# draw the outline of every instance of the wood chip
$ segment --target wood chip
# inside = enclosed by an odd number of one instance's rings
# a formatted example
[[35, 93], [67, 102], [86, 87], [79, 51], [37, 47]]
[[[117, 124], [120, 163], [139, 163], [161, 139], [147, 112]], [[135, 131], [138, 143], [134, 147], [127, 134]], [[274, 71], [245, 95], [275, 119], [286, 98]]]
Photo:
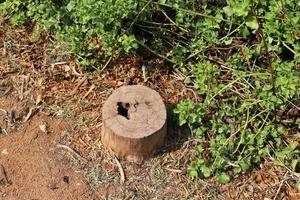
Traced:
[[8, 114], [8, 117], [9, 123], [14, 124], [16, 120], [16, 115], [17, 109], [15, 105]]
[[39, 95], [37, 96], [35, 104], [38, 105], [42, 100], [42, 95], [41, 94], [37, 94]]
[[51, 179], [48, 185], [48, 187], [52, 190], [54, 190], [58, 188], [57, 186], [57, 182], [53, 179]]

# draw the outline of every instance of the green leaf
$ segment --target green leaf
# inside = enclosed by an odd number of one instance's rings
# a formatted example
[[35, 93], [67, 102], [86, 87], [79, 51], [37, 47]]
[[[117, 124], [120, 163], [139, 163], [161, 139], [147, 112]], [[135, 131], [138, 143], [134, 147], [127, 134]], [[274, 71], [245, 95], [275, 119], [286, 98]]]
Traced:
[[245, 26], [241, 29], [241, 33], [244, 38], [248, 37], [250, 33], [247, 27]]
[[248, 170], [249, 170], [250, 166], [250, 164], [249, 160], [245, 159], [241, 159], [243, 160], [239, 161], [239, 164], [243, 172], [244, 170], [244, 172]]
[[292, 170], [295, 171], [296, 171], [297, 165], [299, 161], [297, 160], [299, 159], [293, 159], [291, 163]]
[[242, 169], [239, 167], [235, 167], [234, 170], [235, 173], [238, 174], [242, 172]]
[[257, 21], [255, 17], [249, 17], [246, 22], [246, 25], [250, 28], [255, 31], [257, 30], [259, 26]]
[[191, 178], [198, 177], [198, 173], [196, 169], [192, 168], [188, 168], [188, 172], [189, 176], [193, 177]]
[[204, 176], [204, 177], [208, 178], [206, 177], [210, 177], [211, 173], [211, 172], [210, 168], [206, 167], [208, 166], [202, 165], [200, 169]]
[[42, 31], [40, 26], [38, 25], [40, 24], [36, 24], [32, 32], [31, 38], [32, 42], [37, 42], [40, 38], [41, 33]]
[[233, 38], [232, 37], [224, 41], [225, 45], [229, 45], [232, 44]]
[[196, 153], [199, 154], [203, 152], [204, 150], [202, 146], [201, 145], [197, 145], [195, 148]]
[[300, 191], [300, 181], [298, 181], [295, 185], [295, 187], [299, 193]]
[[230, 176], [224, 172], [220, 172], [222, 173], [218, 173], [216, 174], [217, 180], [219, 183], [226, 184], [230, 182], [231, 180]]
[[229, 6], [227, 6], [223, 8], [225, 14], [229, 16], [232, 16], [234, 13], [233, 9]]
[[72, 11], [76, 4], [75, 5], [75, 1], [70, 1], [67, 5], [67, 9], [68, 11]]

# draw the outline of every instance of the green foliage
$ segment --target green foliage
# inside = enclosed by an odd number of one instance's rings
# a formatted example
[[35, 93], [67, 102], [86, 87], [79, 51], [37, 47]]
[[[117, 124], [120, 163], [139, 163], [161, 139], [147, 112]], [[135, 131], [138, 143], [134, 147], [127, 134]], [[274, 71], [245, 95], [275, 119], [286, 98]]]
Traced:
[[298, 192], [299, 190], [300, 192], [300, 181], [298, 181], [295, 186]]
[[[190, 164], [188, 171], [190, 176], [203, 178], [213, 176], [221, 183], [226, 183], [237, 174], [248, 171], [258, 165], [267, 157], [274, 157], [277, 164], [287, 167], [295, 171], [299, 170], [298, 162], [300, 155], [299, 146], [286, 140], [290, 135], [295, 134], [299, 131], [299, 121], [298, 117], [277, 115], [278, 112], [288, 113], [291, 108], [299, 109], [300, 87], [299, 55], [300, 5], [293, 1], [251, 1], [228, 0], [212, 6], [216, 9], [212, 10], [209, 3], [204, 3], [202, 13], [208, 15], [201, 20], [195, 14], [194, 18], [201, 26], [202, 32], [195, 37], [200, 38], [201, 44], [193, 41], [190, 47], [195, 46], [188, 58], [197, 53], [197, 59], [190, 59], [185, 64], [185, 68], [178, 68], [186, 74], [185, 84], [194, 89], [202, 100], [198, 102], [187, 100], [180, 103], [175, 111], [178, 115], [180, 125], [188, 124], [194, 136], [202, 141], [195, 148], [197, 159]], [[190, 29], [198, 24], [184, 22], [190, 26], [182, 25]], [[204, 26], [210, 20], [218, 23]], [[189, 19], [190, 14], [186, 13], [182, 18]], [[202, 36], [205, 32], [209, 32], [210, 37]], [[222, 24], [222, 30], [218, 25]], [[289, 118], [288, 122], [284, 119]]]
[[[133, 18], [136, 13], [137, 6], [137, 2], [133, 0], [126, 1], [114, 0], [65, 0], [61, 1], [49, 0], [30, 0], [26, 1], [20, 0], [11, 0], [0, 4], [0, 9], [7, 17], [13, 25], [22, 25], [32, 21], [36, 23], [35, 30], [39, 29], [39, 32], [45, 31], [49, 31], [53, 33], [59, 41], [68, 45], [71, 51], [73, 51], [82, 64], [91, 65], [98, 59], [102, 59], [113, 54], [117, 54], [123, 51], [127, 53], [138, 48], [134, 35], [125, 33], [127, 28], [125, 21]], [[35, 34], [35, 38], [38, 36]]]

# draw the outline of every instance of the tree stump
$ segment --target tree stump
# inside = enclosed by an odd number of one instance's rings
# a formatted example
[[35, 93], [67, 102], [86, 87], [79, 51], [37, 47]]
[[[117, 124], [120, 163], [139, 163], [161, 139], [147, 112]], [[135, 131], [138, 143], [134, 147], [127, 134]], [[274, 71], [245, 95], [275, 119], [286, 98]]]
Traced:
[[167, 131], [167, 126], [166, 119], [167, 117], [165, 105], [160, 95], [153, 90], [145, 86], [133, 85], [135, 86], [124, 86], [116, 89], [104, 104], [102, 112], [103, 124], [101, 138], [104, 145], [114, 151], [117, 157], [123, 159], [134, 162], [139, 162], [152, 156], [155, 150], [162, 145]]

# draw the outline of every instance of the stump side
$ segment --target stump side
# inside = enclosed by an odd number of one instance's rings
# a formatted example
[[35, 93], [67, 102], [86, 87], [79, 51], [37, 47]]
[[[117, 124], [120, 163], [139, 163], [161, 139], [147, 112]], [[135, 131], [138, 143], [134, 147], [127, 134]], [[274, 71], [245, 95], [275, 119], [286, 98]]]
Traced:
[[104, 122], [102, 130], [102, 137], [101, 139], [104, 145], [109, 148], [116, 154], [118, 158], [125, 159], [132, 162], [139, 162], [148, 158], [152, 157], [155, 150], [163, 145], [164, 140], [167, 130], [167, 126], [166, 124], [159, 130], [145, 138], [127, 138], [120, 136], [116, 134], [108, 127], [107, 127]]

